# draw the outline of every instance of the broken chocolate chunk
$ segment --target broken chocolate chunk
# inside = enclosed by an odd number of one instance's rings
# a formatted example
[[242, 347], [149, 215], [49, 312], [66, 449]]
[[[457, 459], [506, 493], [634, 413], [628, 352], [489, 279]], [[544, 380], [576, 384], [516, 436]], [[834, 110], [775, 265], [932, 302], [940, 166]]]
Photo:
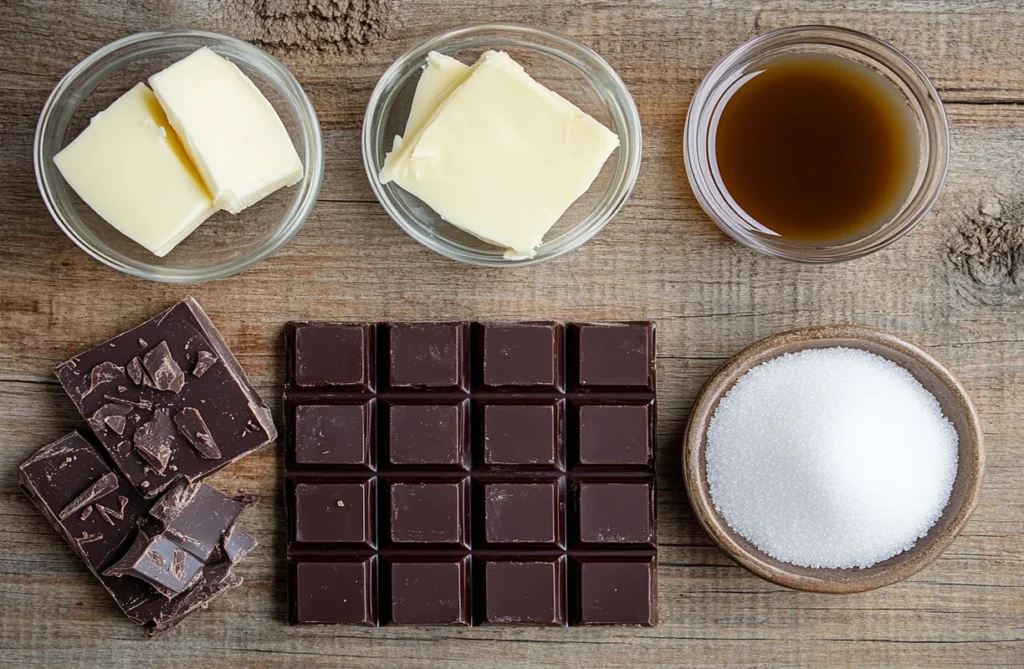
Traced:
[[200, 378], [217, 362], [217, 357], [208, 351], [200, 350], [197, 357], [197, 361], [192, 373], [195, 377]]
[[238, 530], [236, 526], [232, 526], [224, 536], [220, 548], [221, 552], [227, 560], [233, 563], [237, 562], [249, 554], [258, 546], [258, 542], [251, 536], [240, 530]]
[[136, 536], [135, 542], [122, 559], [104, 571], [102, 575], [116, 577], [131, 576], [145, 581], [161, 594], [169, 599], [187, 590], [192, 582], [202, 571], [203, 563], [188, 553], [164, 535], [149, 536], [145, 530], [140, 528]]
[[[115, 431], [121, 421], [103, 422], [104, 413], [90, 423], [117, 470], [148, 499], [153, 499], [183, 480], [197, 482], [277, 438], [272, 415], [246, 378], [244, 373], [211, 321], [191, 297], [147, 321], [55, 368], [57, 377], [83, 417], [90, 418], [105, 404], [116, 403], [129, 407], [122, 433]], [[174, 427], [171, 463], [162, 478], [153, 473], [154, 464], [131, 446], [140, 427], [154, 420], [153, 409], [166, 409], [172, 419], [189, 406], [200, 410], [210, 438], [220, 455], [214, 459], [203, 454], [204, 440], [196, 448]], [[117, 383], [108, 384], [85, 397], [81, 391], [89, 385], [91, 370], [105, 361], [124, 368], [126, 376]], [[140, 349], [139, 339], [151, 344]], [[119, 383], [127, 390], [118, 390]]]
[[125, 369], [109, 361], [105, 361], [92, 368], [89, 377], [88, 388], [82, 393], [84, 397], [90, 394], [100, 386], [125, 377]]
[[63, 509], [58, 516], [59, 520], [64, 520], [79, 510], [90, 505], [97, 500], [116, 490], [118, 486], [117, 477], [113, 472], [109, 472], [97, 480]]
[[166, 341], [162, 341], [159, 345], [144, 356], [142, 364], [153, 387], [157, 390], [178, 393], [183, 389], [185, 382], [185, 375], [173, 357]]
[[140, 358], [134, 357], [126, 367], [126, 370], [129, 377], [136, 385], [142, 385], [146, 375]]
[[205, 459], [220, 459], [222, 456], [199, 410], [191, 407], [186, 407], [174, 417], [174, 421], [179, 431], [188, 441]]
[[200, 559], [206, 561], [220, 544], [246, 506], [246, 498], [236, 499], [228, 497], [204, 484], [181, 485], [167, 493], [150, 511], [150, 515], [165, 524], [167, 534], [178, 542], [181, 546]]
[[173, 446], [175, 442], [175, 428], [167, 409], [157, 409], [154, 413], [151, 421], [140, 426], [135, 432], [134, 445], [136, 450], [142, 458], [146, 460], [158, 475], [163, 476], [169, 461], [173, 453]]
[[[234, 522], [248, 498], [233, 499], [199, 483], [155, 503], [164, 516], [198, 537], [217, 534], [218, 548], [206, 560], [196, 554], [194, 548], [185, 547], [159, 518], [145, 515], [149, 505], [119, 473], [111, 469], [92, 444], [75, 432], [31, 456], [19, 469], [19, 484], [57, 532], [70, 544], [129, 619], [157, 634], [172, 628], [193, 612], [206, 607], [212, 599], [243, 581], [231, 572], [233, 565], [256, 545], [251, 537], [234, 529]], [[103, 575], [120, 571], [119, 566], [134, 577]], [[100, 500], [110, 503], [116, 494], [118, 509], [107, 507]], [[110, 487], [111, 478], [115, 487], [104, 496], [99, 493]]]

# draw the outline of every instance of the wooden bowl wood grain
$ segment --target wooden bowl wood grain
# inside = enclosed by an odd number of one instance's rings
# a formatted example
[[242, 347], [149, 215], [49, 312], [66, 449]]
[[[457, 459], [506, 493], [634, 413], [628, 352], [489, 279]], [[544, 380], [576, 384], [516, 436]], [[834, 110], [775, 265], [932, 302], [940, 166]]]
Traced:
[[[693, 408], [684, 437], [682, 462], [685, 486], [693, 509], [700, 523], [715, 542], [742, 566], [758, 576], [788, 588], [821, 593], [856, 593], [882, 587], [903, 580], [922, 569], [940, 555], [962, 529], [979, 498], [985, 463], [983, 437], [977, 412], [962, 384], [945, 366], [923, 350], [889, 333], [858, 325], [832, 325], [798, 329], [777, 334], [757, 342], [736, 355], [712, 376], [702, 390]], [[706, 472], [706, 439], [707, 427], [721, 399], [743, 374], [757, 365], [784, 354], [811, 348], [824, 348], [838, 346], [861, 349], [889, 359], [907, 370], [936, 397], [959, 436], [958, 472], [949, 501], [942, 515], [926, 536], [918, 540], [912, 549], [868, 568], [837, 569], [800, 567], [771, 558], [730, 528], [712, 503]]]

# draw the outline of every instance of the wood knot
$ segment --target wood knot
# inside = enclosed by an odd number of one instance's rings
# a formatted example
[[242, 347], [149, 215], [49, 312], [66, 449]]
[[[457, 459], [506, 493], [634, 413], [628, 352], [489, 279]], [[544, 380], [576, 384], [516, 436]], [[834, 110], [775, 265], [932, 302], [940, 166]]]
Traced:
[[961, 214], [946, 247], [946, 258], [953, 271], [953, 280], [963, 288], [974, 301], [994, 305], [1019, 300], [1024, 293], [1024, 196], [1004, 198], [989, 195], [984, 197], [974, 206]]
[[361, 51], [386, 36], [391, 17], [391, 0], [308, 0], [304, 2], [293, 0], [256, 0], [255, 7], [256, 24], [252, 42], [268, 50], [303, 51], [317, 51], [334, 50], [349, 53]]

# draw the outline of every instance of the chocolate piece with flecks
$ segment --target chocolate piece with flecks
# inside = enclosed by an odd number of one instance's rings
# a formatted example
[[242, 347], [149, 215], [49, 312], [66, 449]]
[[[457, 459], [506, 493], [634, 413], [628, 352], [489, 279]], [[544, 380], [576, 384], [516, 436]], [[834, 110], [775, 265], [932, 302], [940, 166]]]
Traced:
[[[42, 449], [22, 464], [19, 470], [19, 483], [59, 532], [92, 569], [103, 569], [118, 554], [134, 535], [136, 520], [146, 513], [148, 505], [126, 481], [110, 468], [92, 445], [77, 433], [72, 433]], [[94, 511], [97, 504], [117, 511], [121, 518], [110, 516], [111, 523], [101, 514]], [[119, 503], [119, 498], [125, 498], [124, 504]], [[94, 509], [86, 515], [84, 509]]]
[[187, 407], [174, 417], [175, 424], [180, 432], [203, 457], [210, 459], [220, 459], [222, 455], [215, 442], [199, 410], [191, 407]]
[[88, 377], [88, 385], [82, 394], [89, 395], [99, 387], [116, 382], [124, 378], [125, 372], [124, 368], [117, 365], [111, 362], [107, 361], [99, 364], [93, 367]]
[[110, 469], [95, 446], [76, 432], [37, 452], [20, 466], [19, 481], [22, 488], [55, 529], [71, 546], [131, 621], [150, 628], [154, 634], [166, 631], [225, 591], [242, 583], [241, 578], [232, 573], [232, 566], [251, 551], [257, 542], [232, 526], [238, 510], [252, 501], [248, 498], [232, 499], [200, 483], [155, 503], [162, 516], [180, 524], [198, 525], [203, 513], [216, 529], [224, 525], [225, 508], [230, 511], [227, 529], [218, 535], [219, 546], [204, 560], [182, 546], [159, 518], [145, 515], [149, 504], [115, 471]]
[[[194, 299], [188, 298], [143, 324], [55, 368], [59, 380], [83, 416], [98, 418], [90, 423], [117, 468], [146, 498], [155, 498], [179, 481], [198, 481], [275, 439], [277, 434], [268, 408], [256, 393], [216, 329]], [[93, 369], [105, 363], [124, 370], [116, 382], [104, 382], [88, 393]], [[174, 418], [184, 412], [194, 429], [175, 427]], [[128, 407], [127, 413], [108, 408], [97, 416], [97, 412], [111, 403]], [[124, 415], [124, 423], [104, 421], [110, 415]], [[190, 410], [201, 411], [202, 429]], [[134, 444], [135, 448], [118, 448], [122, 442]], [[149, 342], [148, 349], [138, 340]]]

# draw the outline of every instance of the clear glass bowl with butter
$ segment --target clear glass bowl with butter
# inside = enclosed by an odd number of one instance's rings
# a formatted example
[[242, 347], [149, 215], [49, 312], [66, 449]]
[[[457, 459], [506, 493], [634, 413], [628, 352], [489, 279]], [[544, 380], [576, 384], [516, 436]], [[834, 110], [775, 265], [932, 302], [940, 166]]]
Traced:
[[[56, 222], [77, 245], [99, 261], [128, 274], [157, 282], [194, 283], [226, 277], [246, 269], [276, 252], [298, 232], [315, 204], [323, 175], [323, 147], [319, 122], [310, 101], [291, 73], [269, 54], [246, 42], [214, 33], [190, 30], [142, 32], [113, 42], [84, 59], [61, 80], [45, 104], [36, 131], [34, 157], [37, 180], [46, 205]], [[283, 188], [236, 215], [218, 211], [162, 259], [115, 230], [78, 197], [59, 172], [52, 159], [89, 124], [90, 119], [138, 83], [204, 46], [233, 62], [254, 83], [273, 106], [287, 130], [305, 168], [302, 180], [294, 186]]]
[[[539, 29], [515, 25], [481, 25], [455, 29], [422, 43], [399, 58], [380, 79], [372, 95], [364, 121], [362, 137], [364, 165], [373, 191], [389, 215], [412, 237], [425, 246], [453, 260], [483, 266], [502, 267], [530, 265], [562, 255], [592, 238], [616, 215], [630, 195], [639, 173], [642, 140], [640, 122], [634, 101], [617, 73], [594, 51], [563, 36]], [[589, 189], [575, 201], [547, 233], [532, 258], [518, 257], [500, 246], [489, 244], [450, 224], [425, 203], [393, 182], [384, 184], [379, 175], [396, 136], [404, 134], [420, 74], [430, 52], [436, 51], [470, 65], [488, 50], [507, 52], [536, 81], [557, 93], [618, 135], [620, 145], [609, 157]]]

